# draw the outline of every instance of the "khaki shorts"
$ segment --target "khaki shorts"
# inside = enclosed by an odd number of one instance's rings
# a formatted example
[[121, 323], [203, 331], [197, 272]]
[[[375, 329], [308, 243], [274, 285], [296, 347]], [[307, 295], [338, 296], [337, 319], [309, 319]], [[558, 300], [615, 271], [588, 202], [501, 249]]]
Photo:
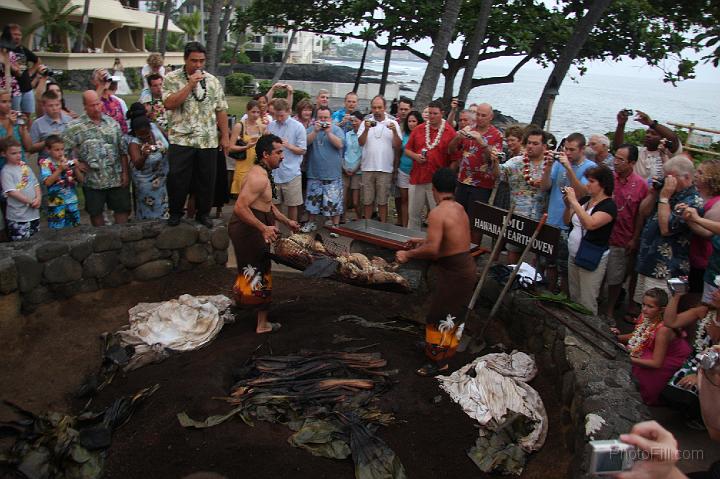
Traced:
[[343, 183], [345, 189], [349, 188], [352, 190], [357, 190], [361, 189], [362, 185], [362, 175], [357, 173], [351, 176], [347, 175], [343, 172]]
[[627, 268], [631, 258], [624, 247], [614, 246], [609, 246], [609, 251], [608, 264], [606, 274], [606, 281], [609, 286], [616, 286], [624, 283], [627, 273]]
[[665, 290], [670, 297], [672, 294], [667, 285], [667, 278], [659, 279], [639, 274], [638, 275], [635, 293], [633, 300], [638, 304], [642, 304], [642, 300], [644, 296], [645, 292], [653, 288], [659, 288]]
[[368, 206], [374, 203], [382, 206], [387, 205], [392, 181], [392, 173], [381, 172], [377, 171], [363, 171], [362, 176], [362, 188], [364, 205]]
[[272, 201], [276, 204], [283, 204], [290, 207], [298, 206], [303, 204], [302, 180], [302, 176], [297, 176], [289, 182], [280, 184], [276, 184], [278, 197]]

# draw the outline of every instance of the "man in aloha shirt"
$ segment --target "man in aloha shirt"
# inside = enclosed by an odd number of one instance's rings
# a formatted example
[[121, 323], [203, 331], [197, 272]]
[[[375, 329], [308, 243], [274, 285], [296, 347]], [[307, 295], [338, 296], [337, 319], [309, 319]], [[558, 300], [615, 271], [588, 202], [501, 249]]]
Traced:
[[205, 47], [197, 42], [190, 42], [184, 47], [184, 66], [168, 74], [165, 78], [163, 96], [168, 122], [168, 134], [170, 146], [168, 151], [169, 171], [167, 179], [170, 218], [167, 223], [171, 226], [178, 225], [183, 214], [186, 200], [192, 185], [195, 196], [196, 220], [207, 227], [213, 227], [209, 215], [212, 205], [216, 173], [218, 142], [218, 129], [220, 133], [220, 144], [226, 154], [229, 147], [227, 112], [228, 106], [222, 86], [216, 77], [204, 71], [206, 56]]
[[641, 304], [644, 292], [653, 287], [659, 287], [668, 291], [666, 280], [672, 277], [683, 276], [689, 273], [689, 254], [691, 231], [687, 223], [683, 220], [681, 212], [675, 209], [680, 203], [698, 209], [702, 208], [703, 201], [693, 183], [694, 169], [692, 161], [682, 155], [667, 161], [664, 166], [666, 176], [662, 191], [651, 187], [640, 207], [640, 214], [650, 216], [641, 234], [636, 266], [638, 278], [634, 301]]
[[167, 129], [167, 120], [165, 114], [165, 108], [163, 102], [163, 83], [164, 79], [160, 74], [154, 73], [147, 76], [146, 80], [149, 87], [141, 91], [138, 101], [144, 105], [146, 109], [148, 118], [159, 126], [164, 133]]
[[127, 156], [122, 139], [122, 132], [118, 122], [103, 113], [103, 104], [95, 91], [88, 90], [83, 95], [84, 114], [68, 123], [62, 137], [68, 151], [67, 158], [76, 158], [81, 162], [85, 175], [83, 189], [85, 196], [85, 204], [93, 226], [104, 226], [103, 212], [106, 204], [114, 213], [115, 224], [126, 223], [130, 212], [129, 182]]
[[[530, 182], [526, 181], [524, 174], [525, 163], [523, 155], [517, 156], [498, 166], [503, 180], [509, 182], [511, 198], [515, 205], [515, 214], [525, 216], [536, 221], [540, 219], [545, 209], [547, 198], [547, 193], [543, 191], [539, 183], [534, 183], [541, 180], [545, 163], [545, 152], [547, 148], [547, 133], [539, 129], [531, 129], [524, 136], [523, 143], [528, 159]], [[538, 185], [532, 187], [531, 183]]]
[[457, 135], [451, 142], [449, 146], [450, 155], [461, 151], [459, 160], [458, 183], [455, 195], [458, 202], [469, 212], [469, 208], [475, 201], [488, 202], [495, 184], [496, 179], [493, 173], [492, 164], [486, 150], [493, 147], [497, 152], [502, 151], [503, 137], [502, 133], [491, 123], [494, 116], [492, 106], [486, 103], [477, 106], [475, 126], [468, 125], [458, 130]]

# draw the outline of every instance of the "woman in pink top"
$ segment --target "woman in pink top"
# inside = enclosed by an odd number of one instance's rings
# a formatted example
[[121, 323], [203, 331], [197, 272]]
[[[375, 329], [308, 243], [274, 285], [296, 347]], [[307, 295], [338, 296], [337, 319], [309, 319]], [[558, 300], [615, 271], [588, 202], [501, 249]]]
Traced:
[[642, 310], [635, 328], [632, 334], [620, 335], [618, 329], [610, 328], [621, 343], [626, 344], [630, 355], [633, 376], [637, 379], [641, 395], [644, 402], [649, 405], [658, 405], [660, 394], [670, 378], [680, 368], [691, 351], [689, 344], [673, 329], [666, 327], [663, 323], [663, 312], [668, 303], [668, 297], [666, 292], [659, 288], [653, 288], [645, 292], [643, 299]]

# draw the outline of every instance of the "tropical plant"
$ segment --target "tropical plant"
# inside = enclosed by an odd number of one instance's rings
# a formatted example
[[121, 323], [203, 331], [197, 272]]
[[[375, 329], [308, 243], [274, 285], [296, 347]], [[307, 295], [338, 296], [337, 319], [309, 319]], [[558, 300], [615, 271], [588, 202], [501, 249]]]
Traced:
[[168, 32], [167, 36], [166, 45], [166, 51], [183, 51], [185, 43], [184, 35], [179, 33], [173, 32]]
[[273, 61], [276, 53], [276, 50], [271, 36], [265, 36], [265, 42], [262, 47], [261, 54], [261, 62], [265, 62], [267, 57], [271, 63]]
[[233, 73], [226, 76], [225, 79], [225, 91], [230, 95], [241, 96], [245, 93], [243, 91], [245, 86], [250, 85], [254, 83], [255, 79], [251, 74], [243, 73]]
[[186, 36], [187, 41], [191, 41], [196, 40], [201, 28], [201, 15], [199, 10], [191, 13], [182, 15], [178, 18], [176, 23], [178, 27], [184, 31]]
[[70, 22], [69, 17], [73, 15], [77, 15], [76, 11], [82, 8], [78, 5], [72, 5], [71, 0], [32, 0], [40, 14], [41, 20], [26, 29], [25, 34], [27, 35], [32, 33], [43, 26], [40, 36], [40, 44], [50, 50], [51, 45], [57, 45], [61, 51], [67, 48], [67, 37], [76, 37], [79, 33], [77, 27]]

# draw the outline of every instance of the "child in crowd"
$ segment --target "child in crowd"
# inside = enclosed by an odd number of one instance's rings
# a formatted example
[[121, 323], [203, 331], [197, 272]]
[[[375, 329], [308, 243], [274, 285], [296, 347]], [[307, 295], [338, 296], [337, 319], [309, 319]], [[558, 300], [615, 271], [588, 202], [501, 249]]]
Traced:
[[39, 209], [41, 202], [41, 193], [40, 186], [35, 175], [27, 164], [22, 159], [22, 152], [20, 143], [14, 137], [7, 137], [0, 141], [0, 156], [4, 156], [7, 162], [0, 173], [0, 180], [3, 196], [7, 198], [7, 209], [6, 213], [8, 236], [12, 241], [16, 241], [29, 238], [39, 230]]
[[44, 142], [47, 156], [39, 160], [41, 179], [47, 188], [48, 194], [48, 226], [52, 229], [60, 229], [80, 225], [80, 214], [76, 189], [77, 183], [82, 181], [83, 175], [80, 169], [65, 157], [65, 146], [63, 140], [57, 135], [49, 135]]
[[659, 397], [667, 382], [680, 367], [691, 352], [690, 346], [675, 330], [667, 327], [663, 323], [663, 314], [668, 302], [668, 294], [661, 288], [652, 288], [644, 293], [640, 317], [632, 333], [623, 335], [615, 328], [610, 328], [621, 343], [626, 344], [631, 358], [633, 376], [637, 379], [641, 395], [644, 402], [649, 405], [660, 405]]

